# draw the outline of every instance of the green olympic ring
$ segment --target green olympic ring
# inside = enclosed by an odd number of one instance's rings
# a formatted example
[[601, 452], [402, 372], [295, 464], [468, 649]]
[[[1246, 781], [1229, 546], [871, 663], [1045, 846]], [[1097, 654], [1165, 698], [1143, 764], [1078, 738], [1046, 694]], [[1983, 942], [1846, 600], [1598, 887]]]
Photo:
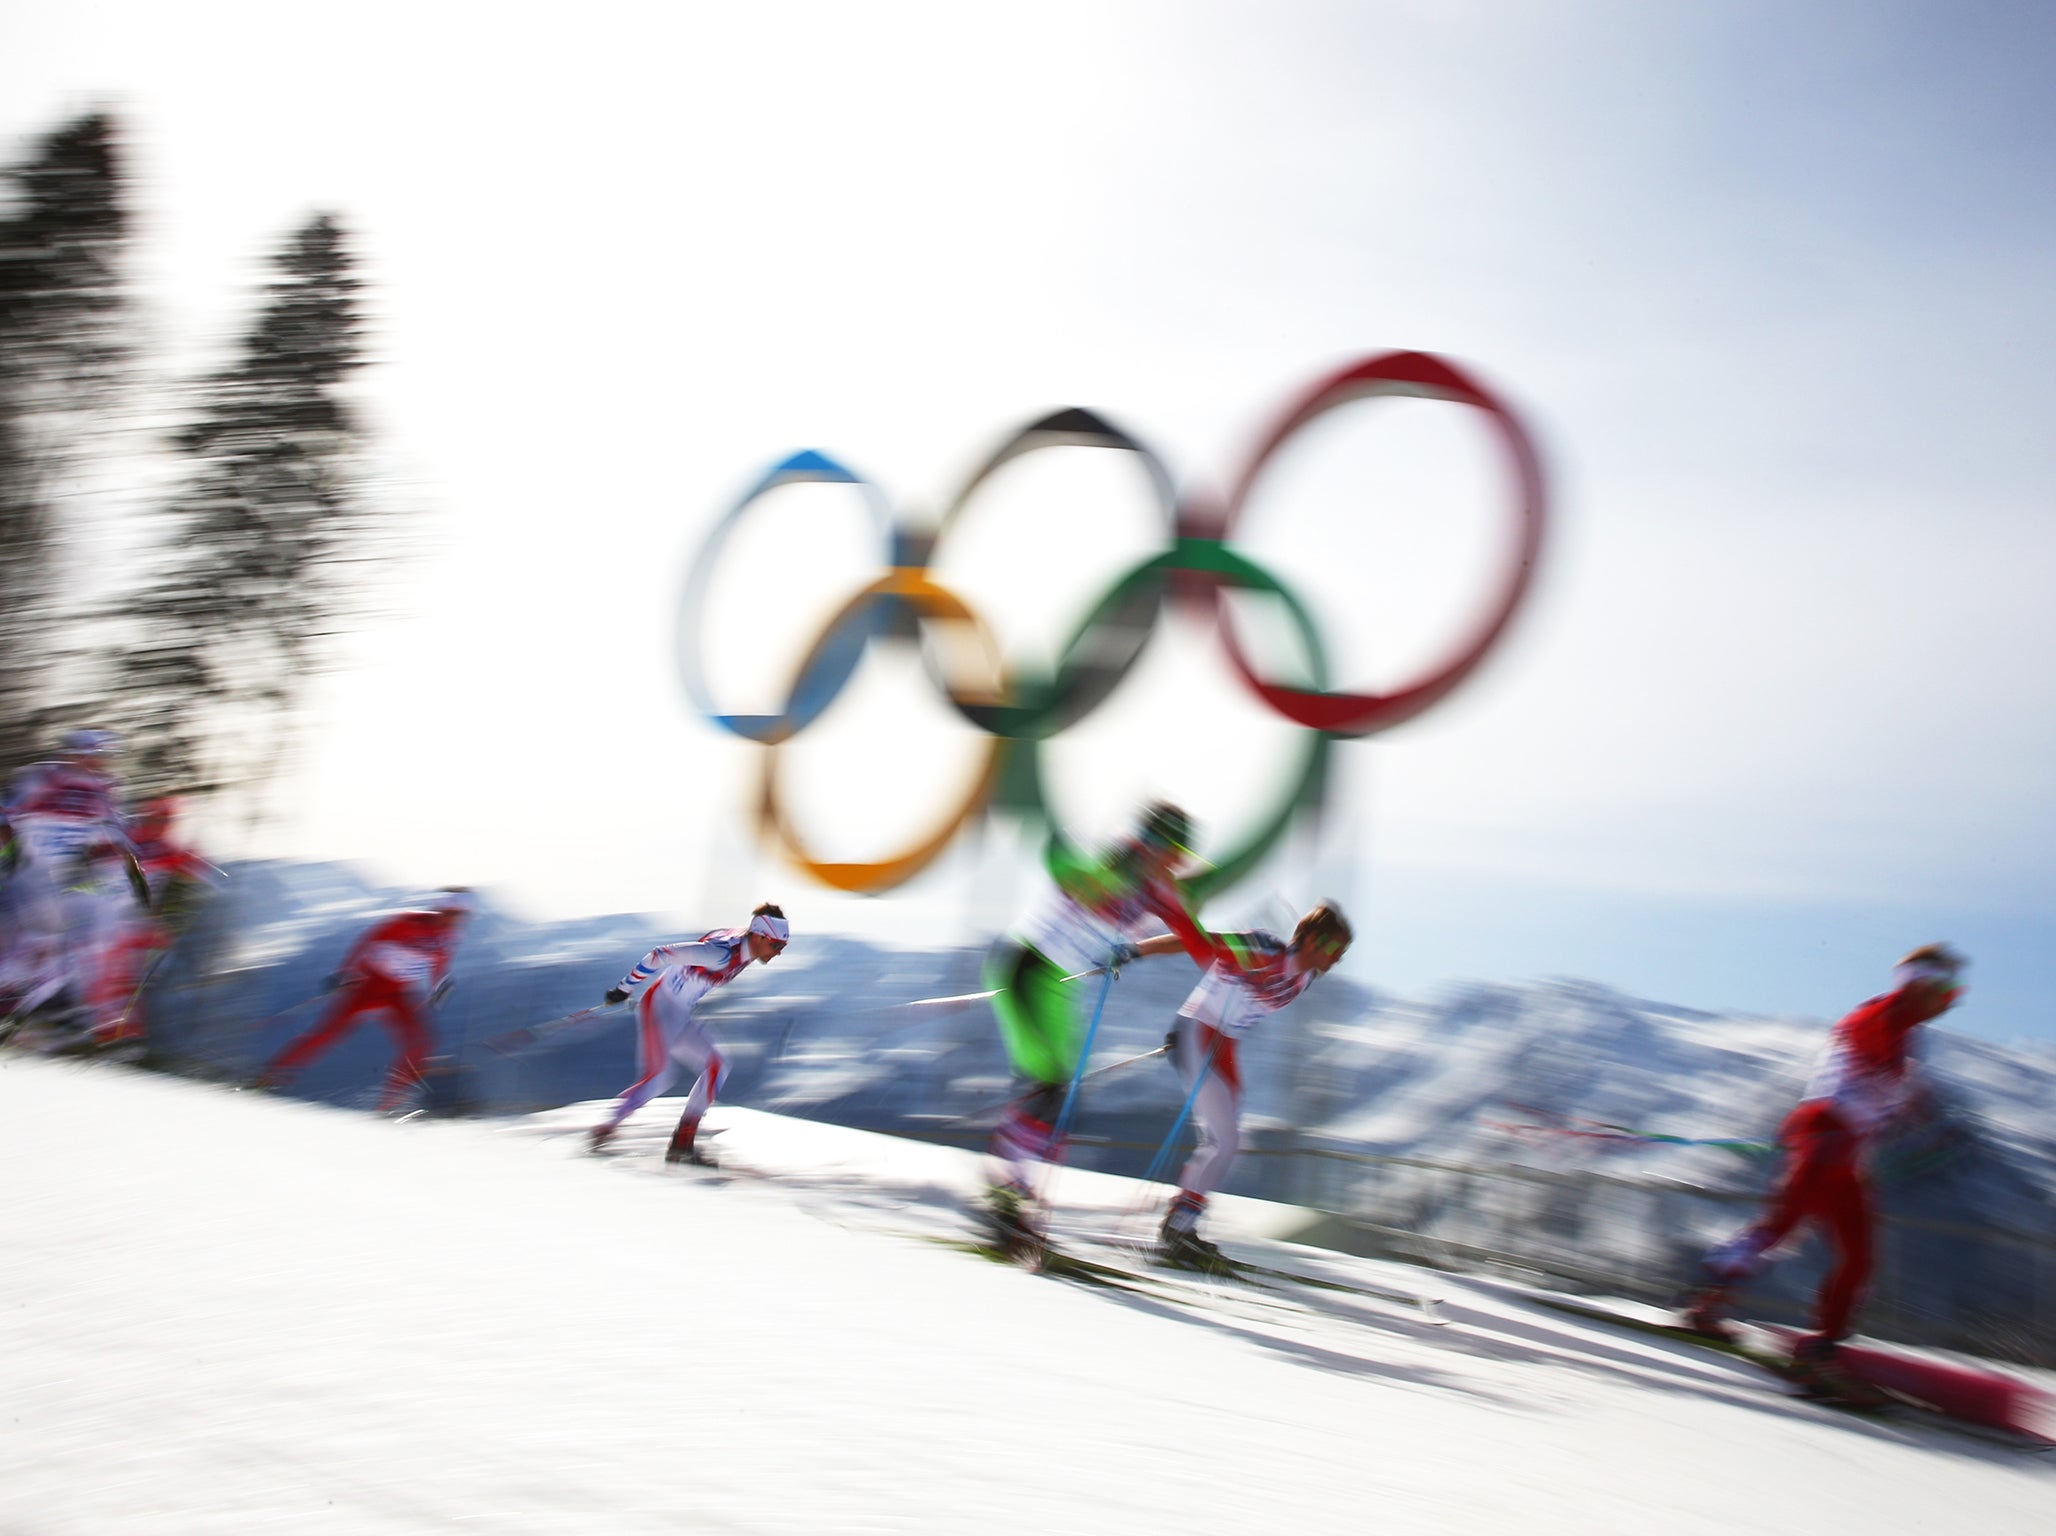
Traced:
[[[759, 831], [804, 870], [837, 889], [873, 893], [905, 883], [940, 855], [962, 826], [992, 801], [1043, 818], [1056, 848], [1064, 843], [1043, 784], [1039, 745], [1097, 709], [1130, 671], [1148, 644], [1165, 599], [1210, 610], [1234, 668], [1254, 695], [1310, 733], [1287, 793], [1242, 844], [1187, 883], [1197, 900], [1227, 889], [1263, 859], [1299, 813], [1321, 798], [1330, 739], [1372, 733], [1422, 712], [1468, 676], [1498, 642], [1530, 583], [1545, 516], [1539, 459], [1517, 417], [1480, 385], [1442, 358], [1402, 351], [1361, 360], [1316, 383], [1288, 410], [1238, 477], [1224, 509], [1177, 499], [1163, 464], [1143, 443], [1089, 411], [1071, 409], [1043, 417], [1007, 438], [972, 474], [928, 534], [893, 523], [878, 488], [821, 452], [801, 451], [773, 466], [715, 523], [689, 574], [678, 634], [680, 676], [693, 705], [720, 727], [769, 747], [758, 806]], [[990, 677], [966, 678], [924, 646], [923, 662], [954, 709], [995, 741], [970, 792], [937, 826], [901, 855], [869, 863], [830, 863], [802, 847], [778, 791], [776, 748], [815, 720], [852, 677], [871, 641], [916, 636], [941, 625], [968, 626], [984, 652], [996, 658], [996, 644], [980, 619], [928, 573], [935, 549], [981, 486], [1003, 466], [1029, 453], [1055, 446], [1100, 446], [1137, 455], [1170, 531], [1170, 547], [1117, 579], [1070, 635], [1050, 676], [1009, 675], [997, 660]], [[1484, 618], [1456, 654], [1405, 687], [1384, 695], [1328, 692], [1324, 649], [1307, 608], [1280, 581], [1223, 543], [1266, 464], [1307, 422], [1351, 400], [1409, 394], [1467, 405], [1485, 412], [1507, 449], [1515, 483], [1515, 557]], [[849, 484], [862, 492], [885, 547], [887, 573], [843, 607], [808, 651], [778, 715], [725, 712], [714, 700], [699, 653], [698, 630], [714, 563], [734, 525], [765, 493], [796, 480]], [[1311, 678], [1303, 689], [1257, 676], [1228, 613], [1228, 595], [1238, 588], [1273, 595], [1284, 603], [1306, 649]]]

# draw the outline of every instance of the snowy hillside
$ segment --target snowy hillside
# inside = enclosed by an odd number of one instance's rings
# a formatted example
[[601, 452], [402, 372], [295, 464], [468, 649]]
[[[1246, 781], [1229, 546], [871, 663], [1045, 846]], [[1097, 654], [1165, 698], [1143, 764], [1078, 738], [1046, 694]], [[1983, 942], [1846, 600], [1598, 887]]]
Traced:
[[[1622, 1140], [1594, 1129], [1612, 1125], [1690, 1140], [1770, 1141], [1818, 1052], [1828, 1021], [1724, 1017], [1632, 998], [1593, 983], [1469, 984], [1431, 1000], [1399, 998], [1331, 978], [1254, 1036], [1246, 1061], [1252, 1137], [1229, 1188], [1320, 1208], [1347, 1218], [1324, 1235], [1338, 1246], [1476, 1267], [1511, 1258], [1559, 1277], [1658, 1297], [1676, 1290], [1704, 1244], [1744, 1219], [1772, 1164], [1727, 1148]], [[1882, 1165], [1892, 1226], [1872, 1319], [1888, 1335], [2056, 1360], [2056, 1052], [2000, 1046], [1934, 1029], [1929, 1058], [1951, 1114], [1887, 1149]], [[804, 933], [784, 958], [716, 995], [706, 1008], [731, 1060], [728, 1101], [975, 1147], [1009, 1086], [973, 950], [908, 951]], [[508, 1057], [484, 1046], [494, 1036], [592, 1004], [650, 944], [679, 935], [638, 917], [530, 927], [489, 911], [467, 938], [441, 1022], [457, 1070], [439, 1083], [440, 1108], [488, 1113], [527, 1111], [614, 1094], [634, 1076], [632, 1031], [622, 1011]], [[307, 1012], [260, 1022], [308, 995], [369, 916], [394, 900], [333, 866], [243, 865], [166, 990], [161, 1037], [166, 1053], [206, 1073], [244, 1074], [304, 1025]], [[1138, 1174], [1156, 1152], [1184, 1096], [1167, 1064], [1152, 1058], [1094, 1080], [1081, 1105], [1079, 1165]], [[1106, 1064], [1153, 1049], [1194, 979], [1182, 958], [1132, 965], [1108, 991], [1093, 1060]], [[382, 1033], [364, 1030], [310, 1073], [302, 1090], [338, 1102], [360, 1102], [390, 1053]], [[1805, 1261], [1772, 1272], [1760, 1302], [1794, 1316], [1814, 1273]], [[1103, 982], [1074, 982], [1089, 1015]]]
[[[5, 1230], [0, 1528], [46, 1536], [212, 1536], [225, 1531], [637, 1533], [1245, 1533], [1787, 1533], [2047, 1529], [2056, 1516], [2051, 1460], [1911, 1419], [1860, 1419], [1784, 1396], [1776, 1382], [1726, 1358], [1561, 1317], [1511, 1287], [1350, 1260], [1334, 1268], [1401, 1301], [1323, 1291], [1300, 1298], [1197, 1282], [1164, 1296], [1083, 1289], [948, 1250], [906, 1230], [921, 1193], [963, 1196], [977, 1176], [964, 1154], [726, 1110], [717, 1119], [741, 1166], [801, 1169], [796, 1180], [664, 1170], [649, 1136], [622, 1159], [589, 1158], [569, 1135], [593, 1107], [520, 1121], [384, 1120], [99, 1064], [73, 1065], [0, 1054], [0, 1230]], [[1127, 1186], [1066, 1174], [1065, 1208], [1119, 1219]], [[1228, 1203], [1222, 1230], [1259, 1252], [1263, 1209]], [[1426, 1287], [1441, 1299], [1433, 1318], [1403, 1300]]]

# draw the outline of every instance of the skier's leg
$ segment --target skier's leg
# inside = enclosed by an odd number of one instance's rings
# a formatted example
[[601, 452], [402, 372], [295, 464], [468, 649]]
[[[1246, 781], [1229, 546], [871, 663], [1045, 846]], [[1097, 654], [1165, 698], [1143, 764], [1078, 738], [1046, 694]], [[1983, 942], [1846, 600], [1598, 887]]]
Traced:
[[69, 976], [64, 957], [64, 895], [47, 864], [31, 856], [24, 856], [9, 881], [17, 926], [12, 954], [14, 1006], [23, 1016], [61, 992]]
[[402, 982], [388, 983], [383, 993], [384, 1015], [398, 1047], [398, 1053], [388, 1075], [379, 1111], [385, 1112], [398, 1108], [422, 1080], [432, 1048], [432, 1036], [423, 1005], [424, 1001], [417, 989]]
[[82, 866], [74, 881], [60, 896], [63, 931], [61, 944], [62, 964], [71, 1001], [88, 1027], [97, 1018], [96, 1005], [101, 999], [103, 969], [115, 910], [99, 877], [97, 866]]
[[1819, 1171], [1816, 1181], [1817, 1202], [1810, 1214], [1827, 1233], [1834, 1255], [1816, 1300], [1816, 1330], [1793, 1346], [1790, 1370], [1808, 1392], [1858, 1406], [1874, 1406], [1883, 1400], [1877, 1389], [1846, 1369], [1841, 1360], [1839, 1343], [1848, 1333], [1872, 1272], [1874, 1229], [1870, 1193], [1860, 1166], [1860, 1147], [1855, 1136], [1845, 1131], [1822, 1137], [1816, 1155]]
[[96, 1009], [94, 1031], [96, 1040], [107, 1045], [143, 1038], [140, 989], [163, 946], [159, 929], [153, 921], [129, 919], [121, 923], [115, 943], [111, 944], [103, 980], [107, 993]]
[[1768, 1255], [1804, 1221], [1822, 1211], [1822, 1180], [1834, 1138], [1847, 1135], [1824, 1104], [1802, 1103], [1787, 1119], [1779, 1132], [1785, 1164], [1763, 1211], [1754, 1222], [1709, 1251], [1701, 1262], [1708, 1282], [1685, 1307], [1685, 1324], [1716, 1338], [1729, 1334], [1724, 1318], [1732, 1290], [1760, 1271]]
[[123, 1010], [127, 995], [123, 962], [128, 915], [136, 909], [133, 896], [125, 887], [113, 889], [104, 881], [98, 881], [79, 893], [79, 968], [81, 980], [79, 998], [86, 1013], [88, 1027], [96, 1033], [110, 1028]]
[[1874, 1226], [1872, 1198], [1850, 1137], [1849, 1155], [1833, 1164], [1823, 1177], [1820, 1221], [1829, 1238], [1835, 1254], [1817, 1299], [1816, 1326], [1818, 1338], [1831, 1342], [1844, 1338], [1851, 1330], [1853, 1318], [1868, 1287], [1874, 1264]]
[[1007, 1103], [989, 1141], [989, 1154], [1001, 1167], [996, 1184], [1025, 1194], [1033, 1188], [1034, 1164], [1050, 1161], [1054, 1151], [1054, 1121], [1059, 1113], [1065, 1088], [1062, 1083], [1032, 1083], [1024, 1093]]
[[670, 1058], [683, 1070], [694, 1074], [694, 1080], [666, 1154], [667, 1161], [696, 1161], [695, 1141], [700, 1121], [713, 1102], [725, 1064], [711, 1036], [696, 1019], [688, 1019], [671, 1043]]
[[1195, 1093], [1191, 1112], [1198, 1142], [1180, 1174], [1180, 1191], [1204, 1198], [1219, 1187], [1239, 1150], [1239, 1109], [1241, 1093], [1235, 1041], [1220, 1037], [1204, 1026], [1180, 1030], [1179, 1073], [1189, 1092], [1202, 1070], [1207, 1074]]
[[1010, 1063], [1017, 1078], [1025, 1080], [1025, 1090], [1004, 1108], [988, 1145], [990, 1156], [998, 1165], [995, 1187], [1025, 1195], [1033, 1186], [1033, 1162], [1049, 1160], [1056, 1154], [1054, 1124], [1067, 1086], [1076, 1067], [1081, 1037], [1079, 1022], [1057, 967], [1033, 949], [1011, 946], [997, 953], [987, 972], [988, 984], [998, 989], [992, 1003]]
[[661, 1095], [676, 1079], [678, 1068], [670, 1053], [670, 1040], [665, 1017], [660, 1011], [659, 988], [653, 987], [644, 993], [638, 1005], [638, 1058], [642, 1075], [621, 1094], [606, 1119], [590, 1133], [590, 1143], [595, 1149], [605, 1144], [625, 1121], [652, 1099]]
[[1197, 1131], [1195, 1148], [1180, 1174], [1179, 1187], [1159, 1232], [1165, 1256], [1173, 1261], [1204, 1264], [1221, 1260], [1218, 1250], [1198, 1236], [1198, 1224], [1210, 1196], [1220, 1185], [1239, 1150], [1240, 1081], [1235, 1042], [1194, 1021], [1180, 1016], [1175, 1063], [1191, 1097], [1191, 1116]]
[[1708, 1255], [1709, 1268], [1736, 1282], [1756, 1272], [1765, 1258], [1804, 1221], [1822, 1209], [1821, 1181], [1835, 1160], [1837, 1147], [1848, 1135], [1827, 1105], [1815, 1102], [1803, 1104], [1788, 1117], [1779, 1134], [1785, 1160], [1778, 1183], [1762, 1215], [1756, 1221]]
[[369, 982], [361, 980], [347, 986], [336, 998], [321, 1021], [278, 1053], [261, 1073], [260, 1082], [275, 1082], [298, 1070], [349, 1032], [370, 1007], [362, 1000]]

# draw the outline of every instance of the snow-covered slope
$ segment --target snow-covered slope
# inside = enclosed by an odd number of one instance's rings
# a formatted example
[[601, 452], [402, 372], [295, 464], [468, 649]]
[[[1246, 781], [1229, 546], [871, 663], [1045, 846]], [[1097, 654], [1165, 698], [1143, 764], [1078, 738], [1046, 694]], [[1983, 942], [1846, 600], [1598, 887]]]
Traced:
[[[1463, 985], [1436, 999], [1399, 998], [1331, 977], [1253, 1036], [1246, 1062], [1252, 1144], [1230, 1188], [1343, 1213], [1328, 1241], [1476, 1266], [1508, 1258], [1562, 1277], [1661, 1296], [1688, 1279], [1698, 1250], [1743, 1219], [1771, 1164], [1717, 1147], [1597, 1139], [1579, 1132], [1611, 1124], [1688, 1139], [1770, 1140], [1821, 1045], [1827, 1021], [1716, 1016], [1575, 981]], [[2056, 1052], [1996, 1044], [1932, 1029], [1931, 1061], [1952, 1115], [1888, 1151], [1884, 1204], [1895, 1220], [1871, 1318], [1888, 1335], [2056, 1360]], [[982, 955], [969, 950], [912, 951], [806, 934], [774, 967], [752, 971], [706, 1005], [732, 1064], [723, 1092], [729, 1101], [974, 1146], [1009, 1087], [990, 1013], [977, 994]], [[643, 917], [529, 926], [488, 910], [459, 952], [458, 987], [441, 1020], [458, 1071], [440, 1082], [442, 1107], [504, 1114], [614, 1094], [634, 1075], [632, 1032], [621, 1012], [511, 1058], [484, 1048], [488, 1038], [593, 1003], [651, 943], [678, 935]], [[261, 1021], [309, 993], [371, 913], [394, 900], [334, 866], [241, 865], [166, 994], [162, 1035], [168, 1053], [205, 1071], [246, 1072], [306, 1022], [307, 1012]], [[1094, 1080], [1080, 1110], [1080, 1165], [1135, 1174], [1152, 1159], [1184, 1095], [1160, 1058]], [[1108, 1063], [1155, 1047], [1194, 978], [1187, 961], [1163, 958], [1129, 967], [1108, 991], [1094, 1058]], [[390, 1053], [384, 1036], [367, 1029], [310, 1072], [303, 1090], [339, 1102], [360, 1101]], [[1771, 1274], [1759, 1301], [1794, 1317], [1815, 1274], [1805, 1259]], [[1102, 982], [1075, 982], [1089, 1014]]]
[[[1850, 1418], [1788, 1398], [1746, 1369], [1696, 1350], [1612, 1333], [1536, 1309], [1506, 1287], [1437, 1277], [1443, 1321], [1381, 1304], [1293, 1307], [1222, 1292], [1182, 1302], [1078, 1289], [889, 1232], [890, 1201], [835, 1193], [871, 1180], [876, 1139], [730, 1112], [727, 1144], [768, 1163], [813, 1162], [819, 1184], [664, 1174], [655, 1158], [589, 1159], [549, 1132], [582, 1111], [532, 1121], [387, 1121], [101, 1065], [76, 1066], [0, 1054], [1, 1254], [0, 1529], [58, 1536], [284, 1531], [577, 1533], [722, 1532], [1149, 1533], [1701, 1533], [2047, 1529], [2056, 1512], [2050, 1461], [1906, 1422]], [[1415, 1272], [1364, 1266], [1387, 1285], [1421, 1284]], [[961, 1160], [935, 1177], [963, 1188], [976, 1174]]]

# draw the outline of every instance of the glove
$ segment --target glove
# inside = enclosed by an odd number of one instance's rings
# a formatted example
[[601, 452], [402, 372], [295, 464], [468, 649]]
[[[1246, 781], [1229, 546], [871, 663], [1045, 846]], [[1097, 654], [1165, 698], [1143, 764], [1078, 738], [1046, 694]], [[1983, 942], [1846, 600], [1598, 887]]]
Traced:
[[323, 980], [322, 989], [324, 993], [331, 993], [340, 989], [347, 983], [347, 977], [342, 971], [336, 971], [328, 974]]
[[614, 1006], [626, 1000], [628, 993], [622, 988], [616, 987], [610, 989], [604, 994], [603, 1006]]
[[1117, 975], [1122, 968], [1140, 958], [1140, 950], [1134, 945], [1118, 941], [1113, 948], [1106, 968]]
[[1178, 1036], [1178, 1028], [1174, 1025], [1166, 1034], [1161, 1049], [1167, 1053], [1175, 1054]]

